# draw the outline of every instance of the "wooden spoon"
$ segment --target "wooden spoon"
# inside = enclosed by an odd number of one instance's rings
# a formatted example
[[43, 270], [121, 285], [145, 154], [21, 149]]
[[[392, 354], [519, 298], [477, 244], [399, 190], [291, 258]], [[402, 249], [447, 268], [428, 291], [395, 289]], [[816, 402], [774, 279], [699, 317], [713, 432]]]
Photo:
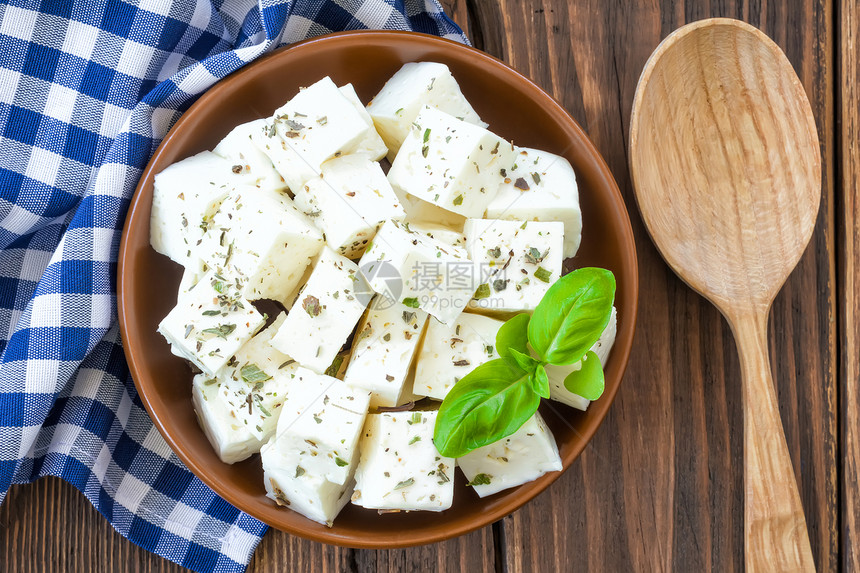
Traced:
[[666, 261], [685, 282], [717, 306], [726, 318], [736, 338], [742, 368], [744, 415], [745, 560], [747, 572], [815, 571], [803, 510], [782, 426], [768, 357], [767, 320], [772, 301], [803, 253], [812, 234], [820, 200], [821, 167], [818, 136], [808, 99], [791, 65], [779, 47], [758, 29], [732, 19], [711, 19], [684, 26], [666, 38], [649, 58], [638, 84], [631, 118], [630, 167], [638, 204], [649, 233]]

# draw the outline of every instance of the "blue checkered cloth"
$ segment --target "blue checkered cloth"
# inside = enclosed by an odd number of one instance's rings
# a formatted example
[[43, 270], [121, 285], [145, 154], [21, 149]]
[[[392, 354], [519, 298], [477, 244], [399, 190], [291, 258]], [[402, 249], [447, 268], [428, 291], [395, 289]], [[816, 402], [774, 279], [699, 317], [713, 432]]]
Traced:
[[223, 501], [186, 469], [154, 428], [136, 392], [125, 361], [117, 326], [115, 274], [121, 229], [138, 178], [157, 145], [184, 110], [218, 80], [279, 45], [338, 30], [367, 28], [413, 30], [468, 41], [435, 0], [203, 0], [176, 2], [168, 0], [48, 0], [30, 2], [19, 0], [0, 4], [0, 352], [0, 502], [12, 483], [27, 483], [46, 475], [58, 476], [76, 486], [122, 535], [144, 548], [196, 571], [243, 571], [267, 527]]

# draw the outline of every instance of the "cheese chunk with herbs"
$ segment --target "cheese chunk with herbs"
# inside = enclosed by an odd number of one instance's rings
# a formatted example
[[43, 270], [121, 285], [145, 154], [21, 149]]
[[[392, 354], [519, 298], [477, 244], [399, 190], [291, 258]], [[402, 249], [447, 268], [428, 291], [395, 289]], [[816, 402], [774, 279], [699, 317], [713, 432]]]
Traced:
[[150, 222], [150, 243], [156, 251], [183, 265], [193, 262], [193, 254], [199, 245], [207, 224], [231, 189], [245, 187], [243, 178], [233, 172], [230, 162], [208, 151], [204, 151], [167, 167], [155, 177]]
[[270, 451], [265, 454], [295, 463], [291, 469], [294, 474], [308, 473], [339, 485], [347, 484], [352, 477], [357, 463], [357, 446], [369, 405], [369, 392], [351, 387], [333, 377], [315, 373], [305, 368], [298, 367], [292, 379], [281, 412], [275, 436], [265, 449]]
[[405, 63], [387, 82], [367, 107], [379, 133], [382, 137], [390, 150], [389, 159], [393, 161], [409, 131], [411, 124], [425, 105], [436, 108], [472, 124], [485, 128], [487, 124], [483, 122], [462, 93], [459, 86], [446, 65], [433, 62]]
[[[376, 295], [369, 305], [362, 322], [357, 329], [350, 360], [343, 380], [348, 384], [371, 392], [371, 407], [394, 407], [410, 400], [404, 399], [404, 386], [428, 317], [425, 312], [405, 306], [380, 295]], [[405, 397], [411, 399], [411, 392], [406, 392]]]
[[486, 316], [470, 313], [463, 313], [451, 327], [434, 320], [430, 320], [417, 361], [413, 393], [420, 396], [426, 396], [442, 401], [448, 393], [458, 381], [481, 364], [498, 357], [495, 347], [496, 335], [503, 322]]
[[561, 221], [564, 225], [564, 237], [563, 258], [569, 258], [576, 254], [581, 240], [582, 220], [575, 172], [567, 159], [545, 151], [517, 147], [513, 165], [503, 173], [504, 179], [496, 196], [487, 207], [486, 215], [487, 219], [500, 219], [524, 221]]
[[380, 160], [387, 155], [388, 149], [385, 143], [376, 130], [372, 119], [357, 94], [352, 84], [346, 84], [338, 89], [354, 106], [365, 122], [370, 127], [364, 139], [358, 143], [352, 153], [364, 155], [370, 159], [376, 161]]
[[268, 119], [265, 128], [252, 135], [252, 142], [268, 156], [291, 190], [295, 191], [320, 172], [321, 164], [328, 159], [353, 152], [360, 148], [373, 129], [352, 103], [337, 87], [330, 78], [327, 77], [304, 89], [283, 106], [275, 111], [273, 117]]
[[531, 222], [473, 219], [468, 219], [465, 226], [468, 256], [483, 270], [484, 282], [477, 289], [475, 300], [470, 306], [481, 310], [498, 311], [534, 310], [552, 283], [561, 277], [564, 225], [559, 222]]
[[441, 208], [426, 201], [417, 198], [394, 186], [392, 187], [407, 212], [404, 221], [412, 225], [419, 225], [439, 227], [462, 233], [466, 217]]
[[226, 400], [222, 400], [219, 393], [220, 385], [217, 378], [202, 373], [195, 376], [192, 383], [192, 403], [200, 426], [221, 461], [230, 464], [244, 460], [258, 452], [263, 444], [242, 422], [231, 416], [232, 409]]
[[547, 472], [562, 470], [562, 464], [554, 437], [539, 413], [535, 413], [517, 432], [492, 444], [477, 449], [456, 460], [459, 466], [479, 497], [485, 497], [506, 489], [518, 486], [536, 479]]
[[372, 289], [411, 308], [419, 308], [447, 324], [453, 324], [475, 292], [477, 268], [469, 259], [465, 250], [424, 234], [409, 231], [406, 225], [390, 220], [382, 225], [361, 259], [359, 264]]
[[372, 509], [409, 511], [413, 510], [442, 511], [451, 507], [453, 495], [455, 460], [441, 455], [435, 447], [432, 441], [437, 412], [433, 411], [393, 412], [368, 415], [359, 445], [361, 456], [355, 476], [356, 484], [352, 502], [360, 506]]
[[294, 204], [308, 216], [322, 233], [328, 245], [337, 252], [349, 258], [359, 258], [379, 226], [387, 220], [404, 218], [405, 213], [379, 164], [361, 155], [349, 155], [329, 160], [322, 164], [320, 175], [311, 179], [303, 186], [295, 191]]
[[435, 239], [451, 246], [464, 249], [466, 246], [465, 236], [461, 230], [459, 231], [452, 228], [437, 224], [417, 222], [419, 223], [408, 223], [408, 229], [412, 232], [424, 235], [432, 239]]
[[357, 461], [356, 445], [363, 426], [369, 400], [367, 393], [355, 391], [339, 380], [323, 375], [318, 375], [304, 368], [298, 368], [291, 379], [290, 390], [279, 420], [276, 434], [260, 449], [267, 495], [279, 505], [287, 507], [315, 521], [330, 526], [337, 515], [348, 502], [353, 490], [355, 469]]
[[324, 478], [306, 472], [296, 475], [296, 463], [280, 464], [264, 453], [261, 457], [267, 496], [280, 506], [286, 507], [318, 523], [331, 527], [335, 518], [349, 501], [353, 491], [354, 480], [345, 485], [332, 483]]
[[[588, 399], [571, 392], [564, 385], [564, 380], [572, 371], [580, 369], [582, 364], [580, 360], [575, 363], [568, 365], [546, 365], [546, 371], [548, 376], [550, 388], [550, 398], [580, 410], [585, 411], [590, 403]], [[611, 349], [614, 344], [617, 330], [617, 310], [613, 307], [608, 324], [598, 340], [590, 349], [596, 353], [603, 367], [605, 367]]]
[[460, 120], [439, 110], [425, 107], [414, 121], [405, 140], [392, 164], [388, 177], [391, 184], [419, 199], [426, 201], [438, 207], [468, 217], [481, 217], [497, 193], [502, 180], [500, 170], [512, 165], [513, 150], [511, 144], [485, 129]]
[[271, 191], [284, 192], [287, 188], [286, 182], [274, 167], [269, 157], [252, 143], [252, 135], [261, 132], [266, 126], [266, 119], [259, 119], [236, 126], [212, 151], [230, 162], [232, 172], [240, 176], [248, 186]]
[[[356, 264], [325, 246], [306, 283], [290, 309], [286, 320], [271, 342], [274, 347], [295, 359], [303, 366], [318, 373], [324, 372], [330, 365], [360, 319], [369, 300], [367, 294], [368, 288]], [[363, 292], [363, 296], [355, 295]]]
[[273, 348], [269, 343], [274, 332], [287, 316], [283, 313], [272, 325], [259, 333], [239, 349], [232, 359], [213, 377], [203, 374], [196, 376], [193, 383], [193, 402], [201, 427], [220, 458], [226, 463], [238, 462], [260, 451], [261, 446], [274, 434], [281, 408], [287, 393], [291, 377], [298, 367], [297, 363]]
[[242, 294], [236, 283], [211, 270], [203, 276], [193, 288], [179, 298], [177, 304], [159, 325], [158, 330], [170, 344], [172, 353], [190, 361], [207, 374], [213, 377], [230, 359], [263, 325], [265, 320]]
[[255, 189], [230, 194], [214, 217], [201, 251], [202, 255], [210, 266], [221, 268], [225, 275], [236, 276], [242, 283], [244, 296], [250, 300], [269, 299], [286, 302], [299, 285], [309, 264], [324, 246], [322, 235], [304, 214], [297, 209], [286, 195], [271, 190]]

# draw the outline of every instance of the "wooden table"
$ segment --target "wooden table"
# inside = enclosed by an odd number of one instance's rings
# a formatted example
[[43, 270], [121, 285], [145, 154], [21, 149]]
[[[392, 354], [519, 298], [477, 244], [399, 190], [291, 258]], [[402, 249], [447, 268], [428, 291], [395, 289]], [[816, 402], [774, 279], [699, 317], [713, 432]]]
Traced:
[[[678, 280], [662, 261], [647, 236], [635, 206], [627, 165], [626, 147], [631, 106], [639, 74], [649, 54], [666, 35], [684, 23], [712, 16], [741, 18], [761, 28], [784, 49], [807, 90], [819, 129], [823, 162], [822, 203], [812, 243], [773, 306], [770, 337], [773, 366], [786, 433], [807, 516], [813, 552], [819, 571], [860, 572], [860, 490], [857, 477], [860, 470], [860, 197], [855, 183], [860, 175], [860, 84], [860, 4], [855, 0], [755, 0], [448, 0], [445, 7], [478, 47], [502, 59], [554, 95], [588, 133], [609, 164], [629, 206], [638, 245], [641, 291], [637, 334], [627, 373], [611, 412], [585, 452], [557, 482], [527, 506], [490, 527], [444, 543], [404, 550], [370, 551], [329, 547], [271, 530], [260, 545], [248, 571], [423, 571], [435, 568], [440, 571], [730, 571], [743, 569], [742, 410], [738, 359], [730, 332], [718, 312]], [[51, 477], [28, 487], [14, 487], [0, 510], [0, 571], [180, 571], [179, 567], [138, 548], [120, 536], [73, 487]]]

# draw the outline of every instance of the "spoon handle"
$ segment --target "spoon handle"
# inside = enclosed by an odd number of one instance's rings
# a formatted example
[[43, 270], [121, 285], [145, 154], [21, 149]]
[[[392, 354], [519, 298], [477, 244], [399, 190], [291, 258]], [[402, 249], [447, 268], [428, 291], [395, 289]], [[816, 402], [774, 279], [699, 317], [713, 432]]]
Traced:
[[744, 486], [745, 560], [746, 572], [811, 572], [815, 571], [804, 513], [788, 450], [773, 384], [767, 345], [767, 308], [760, 312], [753, 311], [736, 317], [732, 322], [739, 353], [743, 380], [744, 426]]

